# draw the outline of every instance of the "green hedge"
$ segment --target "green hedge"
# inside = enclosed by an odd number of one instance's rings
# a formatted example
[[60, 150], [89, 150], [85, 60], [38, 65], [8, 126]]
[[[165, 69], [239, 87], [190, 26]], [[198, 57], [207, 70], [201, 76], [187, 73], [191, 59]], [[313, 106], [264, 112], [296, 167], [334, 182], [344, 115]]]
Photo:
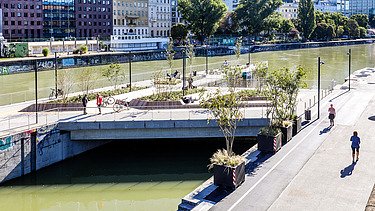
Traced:
[[[183, 98], [183, 91], [181, 90], [182, 91], [178, 91], [164, 92], [155, 94], [148, 96], [147, 96], [140, 98], [141, 100], [154, 101], [177, 101]], [[202, 88], [198, 88], [200, 89], [190, 89], [185, 91], [185, 95], [193, 94], [203, 92], [206, 90]]]

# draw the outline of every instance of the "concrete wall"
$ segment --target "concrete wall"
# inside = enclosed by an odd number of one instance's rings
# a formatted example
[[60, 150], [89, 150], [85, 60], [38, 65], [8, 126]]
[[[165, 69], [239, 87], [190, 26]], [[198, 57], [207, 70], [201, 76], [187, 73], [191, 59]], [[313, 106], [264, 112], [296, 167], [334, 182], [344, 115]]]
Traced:
[[0, 139], [0, 182], [2, 182], [24, 175], [76, 155], [109, 142], [102, 141], [84, 142], [71, 142], [69, 133], [60, 133], [61, 131], [54, 125], [50, 125], [31, 131], [27, 131], [1, 138]]
[[[139, 139], [188, 138], [209, 138], [224, 137], [216, 122], [213, 120], [208, 123], [207, 120], [160, 120], [158, 121], [114, 121], [92, 122], [60, 122], [58, 126], [60, 130], [69, 131], [71, 135], [71, 140], [110, 140], [119, 139], [123, 140], [128, 139]], [[262, 118], [254, 118], [250, 119], [245, 119], [237, 123], [236, 137], [255, 137], [261, 128], [268, 125], [268, 119]]]

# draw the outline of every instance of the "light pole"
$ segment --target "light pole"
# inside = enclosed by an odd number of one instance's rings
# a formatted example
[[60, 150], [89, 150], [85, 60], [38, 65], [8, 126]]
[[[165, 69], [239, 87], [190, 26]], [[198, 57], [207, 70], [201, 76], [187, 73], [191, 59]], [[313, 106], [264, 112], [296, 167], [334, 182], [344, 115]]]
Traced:
[[57, 82], [58, 78], [57, 80], [58, 75], [57, 70], [57, 52], [55, 52], [54, 55], [55, 55], [54, 59], [55, 75], [55, 96], [56, 100], [58, 96], [58, 87]]
[[249, 50], [248, 55], [248, 62], [250, 66], [251, 63], [251, 48], [250, 37], [248, 37], [248, 46]]
[[131, 92], [132, 86], [131, 85], [131, 80], [132, 82], [131, 78], [132, 66], [132, 54], [130, 50], [129, 53], [129, 92]]
[[182, 49], [183, 65], [183, 70], [182, 68], [183, 74], [183, 80], [182, 78], [183, 82], [183, 86], [182, 88], [183, 92], [183, 96], [185, 96], [185, 90], [186, 86], [185, 82], [186, 82], [185, 78], [186, 62], [186, 49], [184, 49], [186, 48]]
[[38, 88], [37, 83], [38, 85], [37, 80], [37, 71], [38, 67], [37, 64], [37, 60], [35, 60], [34, 67], [35, 73], [34, 71], [35, 75], [34, 73], [35, 81], [35, 105], [36, 119], [36, 123], [38, 123]]
[[348, 84], [349, 90], [350, 92], [351, 86], [351, 81], [350, 83], [351, 73], [351, 49], [348, 50], [350, 51], [346, 54], [349, 56], [348, 69], [349, 78], [348, 79]]
[[208, 45], [204, 46], [206, 47], [205, 51], [206, 50], [205, 54], [206, 58], [206, 76], [208, 73]]
[[323, 60], [322, 62], [319, 56], [318, 58], [318, 112], [317, 116], [318, 114], [317, 119], [321, 118], [320, 117], [320, 89], [321, 77], [320, 79], [321, 74], [320, 73], [321, 69], [321, 65], [324, 64]]

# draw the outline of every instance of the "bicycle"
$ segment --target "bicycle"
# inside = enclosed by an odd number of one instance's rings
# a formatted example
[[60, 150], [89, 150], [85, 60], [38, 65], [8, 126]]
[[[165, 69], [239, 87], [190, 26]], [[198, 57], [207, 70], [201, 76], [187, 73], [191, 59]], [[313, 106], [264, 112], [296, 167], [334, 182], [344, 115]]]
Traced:
[[61, 89], [57, 89], [57, 97], [56, 94], [56, 90], [53, 88], [51, 88], [51, 92], [49, 96], [50, 101], [51, 100], [58, 97], [59, 96], [63, 96], [64, 94], [63, 90]]
[[104, 97], [102, 105], [103, 107], [107, 107], [109, 105], [113, 105], [115, 102], [116, 101], [114, 97], [110, 96], [109, 96], [105, 98]]
[[113, 110], [116, 112], [119, 112], [126, 109], [127, 111], [129, 108], [129, 104], [126, 100], [126, 99], [124, 100], [116, 100], [113, 106]]

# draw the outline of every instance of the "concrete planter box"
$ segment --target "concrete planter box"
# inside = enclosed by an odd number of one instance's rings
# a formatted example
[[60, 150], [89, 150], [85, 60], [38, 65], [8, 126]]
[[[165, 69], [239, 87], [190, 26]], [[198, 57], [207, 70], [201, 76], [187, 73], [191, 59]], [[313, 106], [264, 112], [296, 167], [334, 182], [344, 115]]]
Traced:
[[271, 153], [269, 152], [276, 153], [280, 148], [281, 150], [282, 142], [282, 133], [280, 133], [275, 136], [272, 136], [260, 134], [257, 135], [258, 146], [258, 150], [262, 151], [260, 152]]
[[293, 129], [292, 124], [286, 127], [279, 127], [282, 133], [282, 145], [284, 145], [292, 139], [292, 135]]
[[293, 120], [293, 123], [292, 136], [295, 136], [301, 129], [302, 121], [302, 117], [298, 117], [297, 119]]
[[214, 185], [222, 187], [226, 189], [234, 190], [235, 189], [242, 184], [245, 180], [245, 162], [242, 162], [242, 163], [235, 167], [230, 167], [226, 166], [218, 165], [215, 164], [213, 168], [214, 174]]

